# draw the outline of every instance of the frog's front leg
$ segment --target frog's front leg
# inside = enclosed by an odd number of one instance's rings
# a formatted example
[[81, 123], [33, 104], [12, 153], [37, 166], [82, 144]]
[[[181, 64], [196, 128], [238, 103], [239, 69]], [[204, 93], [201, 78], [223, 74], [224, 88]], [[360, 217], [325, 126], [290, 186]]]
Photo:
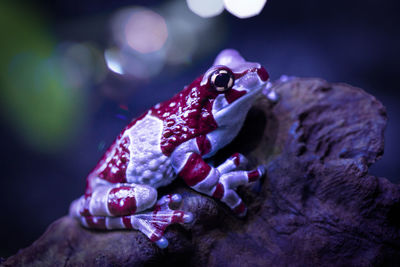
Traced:
[[190, 141], [177, 149], [172, 155], [172, 163], [175, 170], [182, 179], [192, 188], [197, 191], [221, 200], [229, 207], [240, 217], [246, 216], [247, 209], [242, 200], [235, 191], [237, 187], [257, 180], [264, 175], [264, 169], [261, 165], [256, 169], [251, 171], [237, 170], [244, 167], [247, 161], [243, 155], [237, 153], [230, 157], [222, 164], [216, 168], [211, 166], [205, 162], [201, 155], [202, 151], [201, 147]]
[[[140, 231], [148, 237], [151, 241], [156, 243], [159, 247], [164, 248], [168, 246], [168, 242], [163, 236], [164, 231], [170, 224], [179, 223], [187, 223], [193, 220], [191, 213], [171, 209], [168, 205], [180, 202], [182, 198], [178, 195], [167, 195], [163, 197], [155, 204], [157, 197], [157, 191], [150, 186], [134, 184], [106, 184], [96, 186], [91, 194], [83, 196], [71, 204], [70, 214], [79, 219], [82, 225], [88, 228], [99, 229], [135, 229]], [[153, 211], [145, 211], [153, 206]]]

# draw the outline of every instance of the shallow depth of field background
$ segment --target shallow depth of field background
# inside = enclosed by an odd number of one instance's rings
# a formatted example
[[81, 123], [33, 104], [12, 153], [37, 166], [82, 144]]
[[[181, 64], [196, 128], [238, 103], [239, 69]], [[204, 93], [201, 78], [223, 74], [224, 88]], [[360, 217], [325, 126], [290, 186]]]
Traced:
[[[1, 223], [0, 232], [0, 257], [8, 257], [37, 239], [51, 222], [68, 213], [69, 203], [83, 193], [86, 176], [128, 121], [160, 101], [166, 100], [206, 70], [222, 48], [238, 49], [246, 59], [262, 63], [270, 73], [273, 81], [282, 75], [323, 78], [331, 82], [344, 82], [364, 89], [378, 98], [387, 108], [389, 119], [386, 132], [385, 155], [369, 170], [372, 174], [384, 177], [399, 184], [400, 118], [399, 86], [398, 82], [400, 65], [399, 2], [395, 0], [371, 1], [270, 0], [259, 16], [242, 20], [226, 12], [214, 18], [202, 19], [189, 11], [184, 0], [108, 1], [47, 0], [23, 1], [3, 0], [0, 4], [0, 113], [1, 164], [0, 193]], [[142, 22], [147, 31], [155, 31], [158, 39], [145, 39], [135, 27]], [[136, 45], [139, 39], [147, 42], [135, 50], [130, 45]]]

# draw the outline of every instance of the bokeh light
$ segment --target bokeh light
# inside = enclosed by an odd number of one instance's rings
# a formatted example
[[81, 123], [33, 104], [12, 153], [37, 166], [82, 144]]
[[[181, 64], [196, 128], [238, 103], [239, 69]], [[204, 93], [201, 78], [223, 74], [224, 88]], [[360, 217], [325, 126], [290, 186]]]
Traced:
[[168, 25], [171, 30], [169, 42], [167, 42], [166, 47], [168, 54], [167, 60], [169, 64], [175, 65], [186, 64], [190, 62], [193, 55], [197, 46], [197, 39], [195, 35], [196, 33], [193, 28], [190, 23], [186, 23], [184, 17], [171, 17], [168, 21]]
[[189, 8], [192, 11], [196, 14], [204, 18], [212, 17], [218, 15], [222, 13], [224, 9], [224, 5], [223, 0], [186, 0]]
[[26, 145], [40, 152], [55, 152], [67, 145], [81, 121], [84, 97], [84, 93], [76, 87], [82, 84], [72, 82], [62, 65], [54, 41], [47, 30], [47, 25], [38, 19], [39, 15], [31, 11], [29, 7], [2, 1], [0, 5], [0, 36], [4, 37], [0, 43], [0, 87], [0, 106], [4, 117], [16, 135], [24, 140]]
[[128, 75], [137, 79], [146, 79], [159, 73], [164, 64], [165, 49], [162, 49], [168, 37], [168, 32], [166, 23], [163, 17], [150, 9], [139, 7], [126, 8], [119, 11], [115, 14], [112, 20], [112, 34], [116, 45], [107, 49], [104, 54], [104, 58], [109, 69], [115, 73], [122, 75]]
[[125, 73], [123, 68], [122, 63], [121, 65], [122, 60], [120, 57], [120, 53], [118, 49], [114, 48], [110, 48], [110, 49], [105, 50], [104, 55], [105, 60], [108, 68], [115, 73], [122, 75]]
[[[204, 19], [191, 12], [184, 1], [179, 0], [169, 2], [159, 8], [155, 11], [148, 8], [140, 7], [125, 8], [118, 11], [113, 17], [111, 21], [111, 25], [113, 40], [113, 44], [104, 51], [104, 59], [109, 70], [122, 76], [136, 79], [145, 80], [155, 76], [161, 72], [167, 66], [183, 66], [189, 64], [194, 56], [197, 56], [213, 50], [225, 37], [224, 25], [216, 18], [208, 19]], [[207, 34], [207, 41], [199, 38]], [[221, 30], [217, 32], [212, 30], [217, 27]]]
[[267, 0], [211, 0], [186, 0], [189, 9], [194, 13], [201, 17], [206, 18], [216, 16], [222, 13], [225, 9], [232, 14], [239, 18], [243, 19], [255, 16], [261, 12], [267, 1]]
[[141, 53], [147, 53], [154, 52], [160, 49], [164, 44], [167, 38], [168, 34], [167, 27], [164, 19], [158, 14], [151, 10], [142, 8], [133, 10], [125, 26], [124, 32], [127, 44], [131, 47], [137, 51]]
[[[162, 11], [166, 19], [170, 34], [165, 46], [166, 52], [166, 60], [168, 64], [175, 65], [180, 65], [184, 66], [191, 63], [193, 58], [206, 54], [216, 48], [223, 40], [226, 36], [226, 32], [225, 25], [221, 17], [204, 19], [191, 12], [185, 2], [178, 0], [170, 3], [163, 8]], [[218, 31], [213, 30], [218, 28]], [[206, 36], [206, 40], [203, 38]]]
[[75, 88], [81, 89], [89, 87], [92, 84], [97, 84], [104, 80], [106, 73], [105, 64], [100, 50], [95, 44], [87, 43], [64, 42], [58, 45], [54, 54], [54, 58], [59, 62], [66, 79], [70, 85]]
[[105, 60], [107, 65], [109, 69], [115, 73], [123, 75], [128, 75], [131, 77], [138, 79], [147, 79], [159, 73], [164, 66], [164, 62], [165, 52], [160, 50], [152, 53], [147, 54], [143, 54], [130, 49], [126, 47], [121, 48], [117, 48], [113, 47], [105, 51]]
[[268, 0], [245, 0], [247, 1], [239, 0], [223, 0], [225, 5], [225, 7], [229, 12], [238, 17], [244, 19], [242, 18], [247, 18], [258, 15], [262, 10], [267, 1]]

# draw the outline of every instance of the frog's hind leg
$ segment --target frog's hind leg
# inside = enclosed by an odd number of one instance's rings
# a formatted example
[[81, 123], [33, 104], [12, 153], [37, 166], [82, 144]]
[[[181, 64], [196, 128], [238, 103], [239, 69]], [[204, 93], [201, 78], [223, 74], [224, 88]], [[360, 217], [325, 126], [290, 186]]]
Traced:
[[155, 206], [153, 211], [139, 213], [137, 214], [118, 217], [92, 216], [79, 216], [79, 219], [82, 225], [88, 228], [108, 230], [115, 229], [135, 229], [140, 231], [148, 237], [153, 242], [161, 248], [166, 248], [168, 245], [168, 240], [163, 235], [165, 230], [169, 225], [177, 223], [190, 223], [193, 219], [192, 213], [178, 210], [172, 210], [168, 205], [175, 203], [179, 203], [182, 199], [180, 195], [176, 194], [174, 195], [166, 195], [159, 200]]
[[92, 193], [83, 196], [71, 204], [70, 210], [70, 214], [75, 217], [84, 216], [116, 216], [131, 215], [151, 208], [155, 203], [157, 199], [157, 191], [152, 187], [144, 185], [130, 184], [103, 184], [95, 187]]
[[[164, 248], [168, 246], [168, 241], [163, 236], [165, 230], [170, 224], [179, 223], [188, 223], [192, 221], [193, 217], [191, 213], [178, 210], [174, 210], [169, 207], [170, 204], [176, 204], [182, 201], [181, 195], [167, 195], [161, 198], [156, 204], [153, 211], [145, 212], [141, 212], [133, 214], [126, 214], [123, 216], [104, 216], [104, 210], [96, 208], [96, 204], [90, 204], [92, 203], [101, 202], [105, 202], [94, 195], [94, 200], [88, 200], [83, 197], [72, 203], [70, 210], [70, 214], [77, 218], [84, 227], [95, 229], [135, 229], [140, 231], [148, 237], [151, 241], [156, 243], [160, 248]], [[120, 201], [121, 206], [124, 206], [123, 202], [133, 201], [125, 199]], [[143, 210], [143, 206], [138, 206], [136, 210]], [[88, 205], [91, 209], [85, 209], [84, 205]], [[105, 190], [100, 188], [99, 190]], [[99, 206], [105, 206], [103, 204]]]

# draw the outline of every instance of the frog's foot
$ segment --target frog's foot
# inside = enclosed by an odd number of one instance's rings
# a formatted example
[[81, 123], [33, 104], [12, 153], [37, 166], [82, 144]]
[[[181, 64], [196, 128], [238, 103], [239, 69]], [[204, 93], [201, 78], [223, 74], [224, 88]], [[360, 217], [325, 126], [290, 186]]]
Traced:
[[174, 210], [170, 208], [170, 204], [175, 205], [181, 202], [182, 198], [179, 194], [172, 195], [166, 195], [161, 198], [156, 204], [152, 212], [146, 212], [138, 214], [132, 215], [131, 221], [133, 228], [137, 229], [147, 236], [151, 241], [156, 243], [160, 248], [166, 248], [168, 245], [168, 241], [163, 235], [166, 228], [170, 225], [176, 223], [190, 223], [193, 219], [193, 215], [189, 212], [178, 210]]
[[[177, 173], [185, 181], [187, 185], [198, 192], [208, 195], [220, 200], [226, 204], [237, 214], [242, 217], [246, 215], [247, 210], [241, 199], [235, 191], [237, 187], [257, 180], [263, 176], [265, 171], [264, 167], [260, 166], [254, 170], [250, 171], [241, 170], [247, 165], [247, 160], [243, 155], [236, 153], [222, 164], [216, 168], [211, 166], [205, 162], [201, 155], [195, 152], [185, 153], [178, 150], [172, 156], [172, 162], [178, 170]], [[182, 162], [183, 158], [187, 158]]]
[[235, 153], [230, 157], [223, 163], [217, 167], [218, 170], [220, 174], [223, 174], [234, 171], [235, 170], [243, 169], [248, 163], [248, 162], [247, 158], [243, 155], [239, 153]]
[[[273, 84], [270, 82], [268, 82], [264, 90], [263, 89], [263, 93], [267, 98], [267, 99], [273, 103], [275, 103], [279, 101], [279, 97], [274, 88]], [[282, 78], [283, 77], [282, 75], [280, 81], [283, 81]]]
[[248, 183], [256, 181], [263, 176], [265, 172], [265, 168], [261, 165], [254, 170], [250, 171], [235, 171], [227, 173], [221, 175], [219, 184], [216, 187], [216, 192], [219, 191], [218, 196], [214, 193], [214, 196], [221, 199], [226, 205], [232, 209], [232, 211], [240, 217], [244, 217], [247, 212], [247, 208], [240, 197], [235, 191], [238, 186], [247, 184]]

